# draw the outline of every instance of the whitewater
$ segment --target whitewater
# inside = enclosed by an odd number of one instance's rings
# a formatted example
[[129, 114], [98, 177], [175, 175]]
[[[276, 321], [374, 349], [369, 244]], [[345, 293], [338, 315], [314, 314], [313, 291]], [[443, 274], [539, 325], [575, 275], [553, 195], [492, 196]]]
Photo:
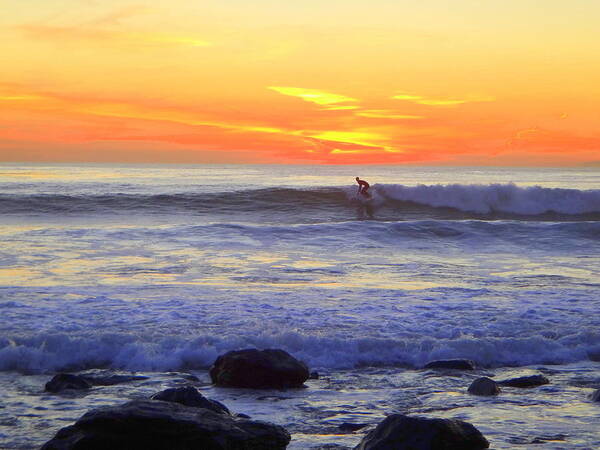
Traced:
[[[573, 400], [573, 378], [589, 387], [600, 383], [600, 272], [600, 171], [592, 169], [546, 169], [283, 166], [187, 166], [2, 164], [0, 176], [0, 383], [18, 406], [0, 409], [0, 448], [26, 448], [27, 433], [35, 434], [38, 446], [48, 434], [38, 422], [50, 420], [52, 430], [61, 423], [45, 418], [22, 419], [23, 434], [3, 422], [2, 414], [41, 407], [32, 383], [58, 371], [102, 368], [157, 374], [192, 372], [201, 377], [220, 353], [249, 347], [282, 348], [322, 373], [356, 382], [361, 394], [355, 398], [320, 387], [332, 403], [351, 404], [366, 415], [388, 413], [392, 386], [422, 386], [411, 374], [434, 359], [468, 358], [484, 369], [507, 373], [547, 366], [559, 371], [569, 389], [547, 392], [561, 408]], [[442, 413], [456, 387], [447, 380], [403, 407]], [[579, 432], [587, 438], [569, 441], [569, 448], [590, 448], [597, 412], [585, 409]], [[313, 414], [305, 414], [290, 448], [306, 448], [315, 438]], [[532, 434], [559, 435], [560, 412], [554, 422], [538, 422], [532, 405]], [[355, 175], [370, 182], [373, 199], [367, 206], [356, 194]], [[288, 408], [319, 408], [320, 399], [292, 395]], [[475, 422], [486, 414], [480, 408], [458, 402], [456, 409]], [[215, 390], [218, 399], [251, 408], [247, 399]], [[265, 418], [287, 421], [289, 410], [274, 405]], [[527, 394], [525, 402], [541, 407], [551, 400]], [[512, 448], [516, 441], [498, 437], [494, 448]], [[72, 406], [82, 412], [91, 401], [80, 399]], [[340, 444], [353, 445], [352, 435], [333, 439]], [[516, 412], [499, 429], [511, 429]], [[566, 448], [555, 442], [549, 439], [544, 448]], [[370, 384], [375, 376], [388, 390]], [[338, 411], [339, 421], [349, 416]]]

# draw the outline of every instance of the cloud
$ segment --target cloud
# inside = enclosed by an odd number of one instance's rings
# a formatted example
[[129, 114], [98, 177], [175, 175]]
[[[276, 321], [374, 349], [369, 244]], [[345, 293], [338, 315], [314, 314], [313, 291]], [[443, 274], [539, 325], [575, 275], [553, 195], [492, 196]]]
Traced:
[[486, 102], [496, 100], [492, 97], [470, 97], [466, 99], [441, 99], [426, 97], [408, 93], [400, 93], [392, 97], [392, 99], [407, 101], [428, 106], [454, 106], [466, 103], [475, 102]]
[[32, 95], [1, 95], [0, 93], [0, 101], [16, 101], [33, 100], [37, 100], [39, 99], [43, 97]]
[[416, 115], [411, 115], [401, 114], [393, 111], [387, 110], [376, 109], [374, 110], [366, 110], [356, 111], [355, 114], [357, 116], [370, 118], [393, 119], [405, 119], [409, 120], [422, 119], [425, 117], [424, 116]]
[[385, 136], [377, 133], [368, 132], [346, 131], [321, 131], [315, 133], [307, 134], [311, 137], [322, 140], [354, 144], [369, 147], [381, 147], [377, 142], [385, 141]]
[[91, 21], [87, 22], [88, 25], [108, 25], [119, 24], [123, 19], [127, 19], [139, 15], [146, 12], [151, 11], [151, 8], [143, 5], [130, 5], [104, 15], [97, 18]]
[[49, 41], [74, 42], [75, 43], [84, 41], [88, 43], [95, 42], [104, 45], [111, 43], [118, 45], [151, 46], [161, 45], [172, 46], [179, 46], [202, 47], [213, 45], [210, 41], [198, 37], [142, 32], [125, 32], [114, 30], [110, 30], [99, 28], [90, 28], [82, 26], [54, 26], [29, 24], [16, 27], [21, 31], [30, 39]]
[[352, 150], [344, 150], [336, 148], [330, 151], [331, 154], [350, 154], [365, 153], [365, 151], [363, 150], [354, 149]]
[[332, 110], [355, 109], [359, 107], [355, 105], [349, 105], [346, 103], [354, 103], [359, 101], [353, 98], [342, 95], [327, 92], [314, 89], [291, 87], [269, 86], [268, 88], [284, 95], [298, 97], [305, 101], [317, 104], [325, 108], [323, 109]]

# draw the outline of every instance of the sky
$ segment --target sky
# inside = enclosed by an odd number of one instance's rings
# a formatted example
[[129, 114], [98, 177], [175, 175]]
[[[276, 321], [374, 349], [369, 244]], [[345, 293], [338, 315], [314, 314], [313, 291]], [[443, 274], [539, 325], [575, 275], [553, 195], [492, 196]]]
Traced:
[[0, 0], [0, 161], [81, 162], [379, 164], [530, 166], [600, 166], [600, 2], [593, 0], [301, 0], [179, 0], [140, 2], [121, 0]]

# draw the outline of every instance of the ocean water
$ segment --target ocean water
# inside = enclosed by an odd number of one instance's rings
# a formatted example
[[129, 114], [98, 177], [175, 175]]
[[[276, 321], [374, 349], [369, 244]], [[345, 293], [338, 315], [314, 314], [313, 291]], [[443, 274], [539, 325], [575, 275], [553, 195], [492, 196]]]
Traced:
[[[600, 382], [600, 305], [600, 171], [596, 169], [436, 168], [366, 166], [177, 166], [1, 164], [0, 175], [0, 384], [7, 395], [0, 407], [0, 448], [34, 448], [91, 407], [173, 384], [172, 372], [192, 372], [200, 376], [205, 393], [256, 417], [281, 423], [295, 435], [290, 448], [305, 448], [324, 442], [355, 446], [362, 435], [334, 432], [339, 421], [379, 422], [389, 412], [419, 413], [436, 417], [456, 417], [471, 421], [490, 439], [494, 448], [524, 448], [537, 438], [536, 448], [600, 448], [600, 436], [596, 431], [600, 407], [586, 398]], [[309, 383], [309, 389], [270, 396], [212, 388], [207, 382], [206, 370], [220, 353], [245, 347], [283, 348], [325, 375]], [[469, 357], [485, 371], [506, 376], [546, 371], [553, 383], [537, 390], [511, 390], [492, 400], [465, 395], [471, 376], [441, 377], [419, 370], [428, 360]], [[40, 392], [52, 372], [104, 368], [148, 374], [155, 382], [108, 389], [66, 400]], [[370, 182], [373, 199], [366, 203], [356, 195], [355, 175]]]

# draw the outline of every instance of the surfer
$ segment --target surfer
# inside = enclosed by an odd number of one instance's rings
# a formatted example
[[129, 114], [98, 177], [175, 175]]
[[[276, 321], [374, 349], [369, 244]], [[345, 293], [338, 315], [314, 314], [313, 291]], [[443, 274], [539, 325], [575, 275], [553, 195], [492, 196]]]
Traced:
[[361, 194], [366, 197], [370, 197], [371, 196], [368, 192], [369, 187], [370, 187], [369, 183], [364, 180], [362, 180], [358, 177], [356, 177], [356, 180], [359, 186], [358, 189], [358, 194]]

